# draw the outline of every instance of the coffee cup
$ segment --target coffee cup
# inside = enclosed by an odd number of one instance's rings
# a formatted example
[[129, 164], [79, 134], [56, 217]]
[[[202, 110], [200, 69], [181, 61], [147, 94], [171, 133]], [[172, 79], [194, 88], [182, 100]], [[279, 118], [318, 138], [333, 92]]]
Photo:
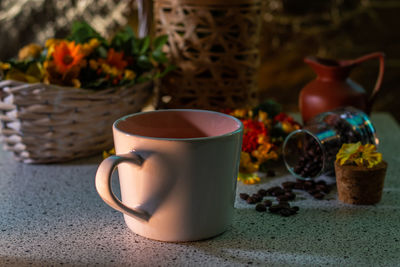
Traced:
[[[232, 220], [243, 131], [243, 126], [240, 120], [228, 115], [212, 111], [184, 109], [159, 110], [128, 115], [117, 120], [113, 125], [113, 133], [116, 155], [105, 158], [97, 170], [95, 181], [97, 191], [101, 198], [111, 207], [123, 213], [126, 224], [135, 233], [151, 239], [174, 242], [206, 239], [217, 235], [227, 230]], [[117, 166], [120, 185], [121, 201], [116, 197], [111, 188], [111, 179], [113, 171]]]

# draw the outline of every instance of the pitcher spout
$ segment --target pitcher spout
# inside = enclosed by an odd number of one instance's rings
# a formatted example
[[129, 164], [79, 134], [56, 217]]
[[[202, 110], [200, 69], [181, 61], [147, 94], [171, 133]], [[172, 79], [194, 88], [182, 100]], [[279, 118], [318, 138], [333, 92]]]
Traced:
[[351, 60], [336, 60], [321, 58], [313, 56], [309, 56], [304, 58], [304, 62], [306, 63], [314, 70], [317, 75], [317, 79], [330, 81], [335, 80], [346, 80], [348, 77], [352, 69], [356, 64]]

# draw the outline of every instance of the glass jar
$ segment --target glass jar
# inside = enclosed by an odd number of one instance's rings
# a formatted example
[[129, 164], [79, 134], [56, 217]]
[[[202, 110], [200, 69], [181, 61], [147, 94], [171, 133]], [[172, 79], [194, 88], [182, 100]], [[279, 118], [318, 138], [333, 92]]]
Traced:
[[286, 138], [283, 145], [283, 158], [286, 166], [290, 173], [296, 177], [305, 180], [313, 179], [321, 175], [332, 175], [334, 171], [334, 162], [337, 154], [343, 143], [355, 143], [360, 141], [363, 145], [368, 143], [378, 145], [379, 141], [376, 135], [376, 131], [369, 118], [364, 112], [352, 107], [345, 107], [326, 112], [318, 115], [312, 119], [301, 129], [290, 133]]

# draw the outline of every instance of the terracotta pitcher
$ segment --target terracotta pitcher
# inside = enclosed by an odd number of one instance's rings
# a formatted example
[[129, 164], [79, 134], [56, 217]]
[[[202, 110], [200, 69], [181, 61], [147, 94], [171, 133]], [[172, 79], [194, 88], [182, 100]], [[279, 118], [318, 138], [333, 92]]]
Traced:
[[[300, 92], [299, 101], [299, 105], [302, 117], [304, 123], [316, 115], [339, 107], [348, 106], [352, 106], [364, 111], [369, 114], [377, 94], [381, 86], [384, 70], [384, 54], [380, 52], [368, 54], [354, 60], [332, 60], [313, 57], [307, 57], [303, 60], [315, 71], [317, 75], [316, 79], [307, 84]], [[377, 80], [374, 89], [369, 97], [364, 89], [359, 85], [350, 79], [348, 77], [352, 69], [361, 63], [371, 59], [379, 59], [379, 71]]]

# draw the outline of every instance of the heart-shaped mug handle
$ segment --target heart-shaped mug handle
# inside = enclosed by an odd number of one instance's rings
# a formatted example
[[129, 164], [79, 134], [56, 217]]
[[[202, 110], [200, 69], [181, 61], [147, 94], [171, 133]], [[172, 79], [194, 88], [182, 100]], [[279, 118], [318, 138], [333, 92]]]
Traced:
[[143, 220], [148, 221], [151, 217], [149, 213], [145, 211], [138, 208], [132, 208], [125, 205], [119, 200], [113, 192], [111, 184], [112, 180], [112, 175], [117, 166], [121, 163], [128, 163], [136, 165], [139, 167], [143, 164], [144, 160], [139, 154], [134, 151], [129, 152], [129, 153], [121, 155], [114, 155], [107, 158], [103, 160], [99, 166], [96, 174], [95, 183], [96, 189], [101, 198], [110, 206], [115, 209], [125, 214], [135, 218]]

